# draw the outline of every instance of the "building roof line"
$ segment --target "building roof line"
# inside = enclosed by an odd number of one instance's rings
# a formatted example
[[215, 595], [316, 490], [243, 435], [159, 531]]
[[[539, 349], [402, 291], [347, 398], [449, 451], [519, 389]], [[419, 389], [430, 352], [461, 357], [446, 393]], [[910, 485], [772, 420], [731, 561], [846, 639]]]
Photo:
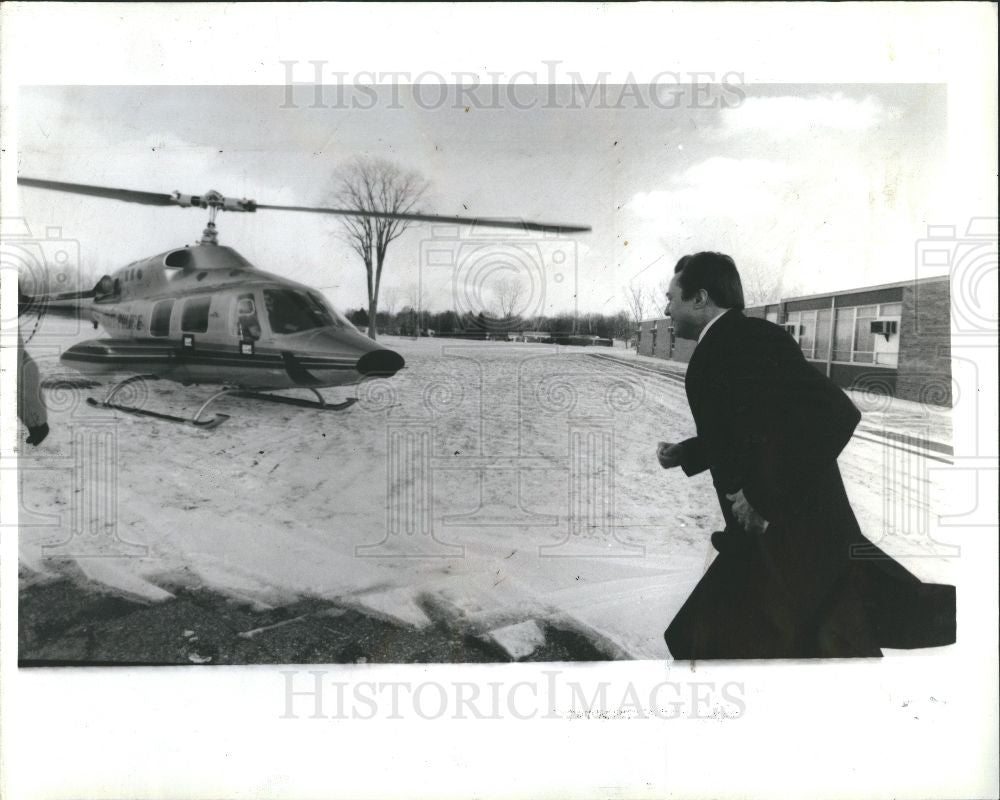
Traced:
[[822, 292], [813, 294], [788, 297], [772, 303], [754, 305], [753, 308], [757, 308], [800, 300], [839, 296], [909, 286], [950, 280], [950, 274], [929, 277], [856, 288], [831, 292]]

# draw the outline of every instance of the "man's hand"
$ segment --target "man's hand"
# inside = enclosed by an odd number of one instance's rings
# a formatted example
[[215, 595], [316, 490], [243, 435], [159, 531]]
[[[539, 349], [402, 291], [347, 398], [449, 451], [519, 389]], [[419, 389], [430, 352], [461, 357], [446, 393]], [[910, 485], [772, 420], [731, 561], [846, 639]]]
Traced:
[[746, 532], [753, 533], [764, 533], [770, 523], [755, 511], [745, 497], [742, 489], [732, 494], [727, 494], [726, 498], [732, 502], [732, 512]]
[[658, 442], [657, 457], [660, 464], [664, 469], [673, 468], [679, 466], [681, 462], [682, 448], [681, 444], [677, 443]]

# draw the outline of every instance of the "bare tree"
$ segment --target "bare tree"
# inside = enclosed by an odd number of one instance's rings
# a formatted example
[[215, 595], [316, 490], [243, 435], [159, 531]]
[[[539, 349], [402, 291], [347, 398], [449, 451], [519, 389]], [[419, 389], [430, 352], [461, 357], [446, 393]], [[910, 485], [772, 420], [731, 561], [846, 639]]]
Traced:
[[654, 310], [662, 315], [666, 315], [667, 295], [673, 274], [660, 280], [654, 289], [650, 289], [649, 298]]
[[750, 307], [778, 301], [782, 296], [783, 278], [781, 270], [777, 268], [769, 268], [757, 263], [748, 265], [744, 265], [740, 270], [740, 277], [743, 288], [745, 304]]
[[[404, 171], [390, 161], [374, 158], [356, 158], [340, 171], [337, 180], [336, 200], [341, 207], [366, 211], [398, 213], [418, 213], [417, 205], [428, 188], [428, 182], [415, 172]], [[412, 223], [406, 220], [365, 217], [341, 217], [346, 241], [363, 260], [366, 269], [370, 325], [368, 331], [370, 338], [377, 339], [377, 317], [381, 280], [387, 249], [390, 243], [399, 237]]]
[[381, 310], [391, 317], [395, 315], [400, 303], [403, 298], [403, 292], [398, 286], [388, 286], [382, 291], [379, 303]]
[[740, 269], [741, 281], [743, 285], [745, 302], [748, 307], [778, 302], [784, 297], [795, 294], [798, 290], [797, 284], [788, 278], [789, 267], [793, 260], [793, 243], [789, 240], [779, 264], [764, 264], [757, 261], [742, 265]]
[[407, 285], [404, 295], [406, 302], [412, 307], [415, 326], [415, 333], [418, 337], [421, 331], [427, 327], [426, 320], [428, 309], [428, 301], [426, 287], [419, 282], [412, 282]]
[[508, 320], [513, 317], [524, 287], [522, 281], [515, 277], [503, 276], [494, 281], [492, 288], [497, 304], [498, 314], [503, 319]]
[[641, 321], [655, 308], [655, 298], [652, 291], [645, 286], [631, 284], [623, 289], [627, 305], [627, 310], [635, 331], [639, 330]]
[[620, 311], [611, 318], [612, 334], [614, 338], [628, 342], [628, 338], [630, 325], [630, 314], [626, 311]]

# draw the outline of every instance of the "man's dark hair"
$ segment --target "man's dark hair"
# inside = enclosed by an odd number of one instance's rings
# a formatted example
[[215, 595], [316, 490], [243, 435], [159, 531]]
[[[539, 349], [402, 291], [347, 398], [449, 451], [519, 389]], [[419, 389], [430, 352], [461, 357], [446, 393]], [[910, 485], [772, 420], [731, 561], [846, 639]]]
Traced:
[[743, 310], [745, 306], [742, 284], [734, 261], [729, 255], [713, 252], [701, 252], [691, 255], [685, 255], [677, 262], [674, 272], [679, 276], [678, 281], [684, 299], [690, 299], [697, 291], [704, 289], [714, 304], [721, 308]]

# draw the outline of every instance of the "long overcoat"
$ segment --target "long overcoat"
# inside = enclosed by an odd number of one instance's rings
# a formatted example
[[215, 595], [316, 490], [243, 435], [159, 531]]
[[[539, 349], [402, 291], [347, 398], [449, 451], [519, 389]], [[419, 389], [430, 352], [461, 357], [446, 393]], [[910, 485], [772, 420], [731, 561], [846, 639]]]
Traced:
[[[846, 494], [836, 460], [862, 416], [845, 393], [806, 361], [798, 344], [780, 326], [730, 310], [715, 321], [696, 348], [687, 370], [686, 391], [698, 434], [682, 443], [681, 467], [689, 477], [710, 468], [726, 525], [712, 540], [719, 553], [664, 634], [674, 659], [754, 658], [878, 657], [882, 647], [907, 648], [943, 645], [955, 642], [955, 592], [953, 586], [925, 584], [863, 536]], [[769, 524], [763, 535], [742, 530], [725, 495], [739, 490]]]

